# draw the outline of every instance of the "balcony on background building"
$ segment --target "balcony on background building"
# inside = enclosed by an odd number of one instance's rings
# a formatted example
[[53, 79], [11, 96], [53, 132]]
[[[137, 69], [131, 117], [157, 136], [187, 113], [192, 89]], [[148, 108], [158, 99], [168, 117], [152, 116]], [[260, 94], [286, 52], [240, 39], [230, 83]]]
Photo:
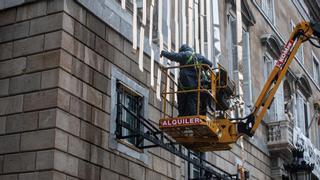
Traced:
[[269, 122], [267, 123], [268, 127], [268, 134], [267, 145], [270, 152], [271, 153], [280, 153], [285, 156], [289, 155], [293, 146], [293, 125], [291, 121], [287, 120], [283, 120], [281, 121], [277, 121]]

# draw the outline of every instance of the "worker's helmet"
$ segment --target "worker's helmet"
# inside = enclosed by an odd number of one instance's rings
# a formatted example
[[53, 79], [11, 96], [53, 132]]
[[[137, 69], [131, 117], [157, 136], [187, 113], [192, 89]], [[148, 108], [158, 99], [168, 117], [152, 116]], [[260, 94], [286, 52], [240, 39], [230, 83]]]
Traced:
[[184, 44], [179, 48], [179, 52], [189, 51], [193, 51], [193, 49], [186, 44]]

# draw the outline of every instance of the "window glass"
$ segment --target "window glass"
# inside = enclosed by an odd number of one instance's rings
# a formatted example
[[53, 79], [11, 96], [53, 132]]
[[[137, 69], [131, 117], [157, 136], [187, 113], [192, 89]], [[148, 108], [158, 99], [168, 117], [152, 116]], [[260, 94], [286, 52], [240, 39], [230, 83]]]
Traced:
[[[201, 178], [201, 172], [200, 167], [197, 166], [191, 163], [190, 162], [188, 170], [189, 172], [190, 178], [188, 179], [194, 179]], [[196, 161], [196, 162], [201, 163], [201, 159], [204, 159], [205, 157], [205, 153], [201, 152], [194, 152], [190, 151], [189, 153], [191, 158]]]
[[118, 109], [117, 120], [118, 120], [121, 130], [119, 133], [123, 136], [133, 136], [131, 137], [127, 138], [124, 140], [136, 146], [138, 146], [139, 138], [139, 136], [134, 136], [135, 132], [141, 130], [139, 118], [140, 118], [142, 111], [142, 97], [136, 94], [131, 90], [125, 86], [120, 83], [119, 82], [117, 87], [118, 97], [118, 104], [119, 102]]
[[308, 119], [309, 111], [308, 102], [307, 102], [305, 97], [299, 92], [297, 94], [297, 107], [296, 105], [297, 111], [297, 124], [298, 126], [304, 134], [305, 135], [308, 137]]
[[[266, 82], [267, 81], [270, 74], [273, 68], [274, 64], [274, 60], [267, 52], [264, 57], [264, 78], [265, 78], [264, 82]], [[277, 103], [275, 103], [276, 99], [274, 99], [270, 106], [270, 107], [267, 111], [268, 120], [273, 121], [277, 119], [276, 115], [276, 111], [277, 107], [276, 108]]]
[[261, 5], [261, 7], [263, 11], [268, 18], [273, 24], [274, 22], [274, 1], [272, 0], [262, 0]]

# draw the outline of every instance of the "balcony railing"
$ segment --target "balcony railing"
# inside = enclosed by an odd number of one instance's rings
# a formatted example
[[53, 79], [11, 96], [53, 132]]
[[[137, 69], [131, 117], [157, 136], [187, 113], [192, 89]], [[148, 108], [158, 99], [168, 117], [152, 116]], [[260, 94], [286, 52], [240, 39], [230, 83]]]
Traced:
[[292, 149], [303, 149], [305, 153], [304, 154], [304, 160], [308, 163], [314, 163], [315, 167], [313, 173], [316, 177], [320, 178], [320, 151], [314, 147], [309, 138], [305, 136], [302, 132], [299, 127], [294, 127], [292, 121], [286, 120], [276, 121], [267, 123], [268, 125], [268, 139], [267, 144], [269, 151], [279, 157], [286, 157], [290, 159]]
[[269, 149], [270, 152], [279, 152], [285, 154], [290, 154], [290, 149], [294, 148], [293, 147], [293, 125], [291, 121], [287, 120], [283, 120], [281, 121], [276, 121], [267, 123], [268, 125], [268, 138], [267, 145]]

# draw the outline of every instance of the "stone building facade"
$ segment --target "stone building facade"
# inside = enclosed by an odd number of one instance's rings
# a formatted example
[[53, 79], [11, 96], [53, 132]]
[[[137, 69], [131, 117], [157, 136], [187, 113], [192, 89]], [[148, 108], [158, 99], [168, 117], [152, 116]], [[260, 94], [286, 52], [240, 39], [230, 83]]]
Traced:
[[[120, 0], [98, 0], [94, 1], [74, 0], [0, 0], [0, 78], [0, 179], [9, 180], [50, 179], [54, 180], [89, 179], [95, 180], [114, 179], [180, 179], [197, 178], [201, 172], [196, 166], [183, 160], [161, 147], [142, 149], [135, 146], [137, 137], [125, 141], [117, 138], [117, 125], [116, 120], [120, 113], [119, 102], [130, 104], [131, 111], [148, 120], [152, 124], [157, 125], [161, 115], [162, 103], [157, 99], [155, 87], [151, 87], [150, 48], [145, 47], [143, 72], [139, 70], [138, 53], [132, 51], [131, 13], [121, 9]], [[242, 165], [250, 174], [250, 179], [280, 179], [286, 174], [282, 165], [289, 162], [291, 158], [288, 154], [295, 148], [300, 147], [309, 153], [306, 159], [317, 165], [312, 179], [320, 179], [320, 134], [317, 120], [313, 120], [320, 97], [320, 51], [305, 43], [301, 51], [296, 57], [278, 93], [271, 109], [253, 138], [245, 137], [242, 143], [236, 143], [231, 151], [206, 152], [202, 155], [204, 159], [222, 169], [216, 171], [237, 174], [237, 165]], [[233, 0], [227, 0], [219, 3], [221, 57], [218, 62], [235, 72], [235, 78], [248, 75], [250, 81], [239, 81], [239, 86], [245, 90], [245, 102], [248, 107], [254, 102], [259, 94], [265, 80], [265, 72], [279, 55], [282, 47], [291, 32], [293, 25], [304, 19], [310, 19], [307, 7], [303, 3], [293, 0], [280, 1], [270, 0], [244, 0], [242, 6], [242, 17], [245, 41], [247, 45], [245, 61], [232, 63], [232, 27], [235, 4]], [[159, 67], [159, 60], [156, 56], [155, 70]], [[122, 111], [122, 116], [135, 117]], [[154, 54], [159, 55], [159, 50], [156, 46]], [[130, 135], [129, 131], [121, 130], [123, 134]], [[250, 64], [249, 75], [245, 63]]]

